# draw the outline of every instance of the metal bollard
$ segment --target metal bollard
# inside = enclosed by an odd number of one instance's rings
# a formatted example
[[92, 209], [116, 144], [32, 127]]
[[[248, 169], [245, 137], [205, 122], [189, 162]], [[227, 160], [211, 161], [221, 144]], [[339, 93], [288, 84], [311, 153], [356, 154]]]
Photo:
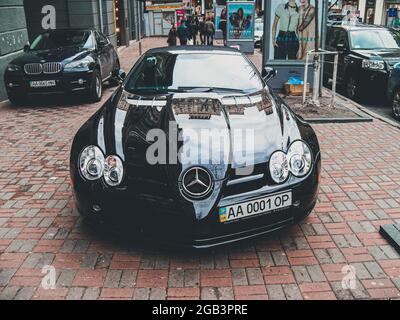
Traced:
[[140, 40], [139, 42], [139, 56], [143, 55], [142, 54], [142, 44]]

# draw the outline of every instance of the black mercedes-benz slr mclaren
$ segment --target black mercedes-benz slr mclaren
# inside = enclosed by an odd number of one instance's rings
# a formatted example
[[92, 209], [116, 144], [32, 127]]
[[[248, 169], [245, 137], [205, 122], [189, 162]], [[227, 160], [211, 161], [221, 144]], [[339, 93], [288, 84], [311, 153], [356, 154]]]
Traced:
[[248, 238], [282, 228], [306, 217], [316, 204], [321, 168], [321, 157], [317, 138], [311, 126], [293, 112], [280, 98], [270, 91], [267, 82], [276, 72], [268, 67], [260, 74], [252, 63], [239, 51], [229, 48], [191, 46], [152, 49], [142, 56], [113, 95], [78, 131], [73, 142], [70, 160], [70, 171], [77, 207], [84, 217], [99, 221], [126, 227], [132, 234], [144, 234], [165, 242], [198, 247], [208, 247]]

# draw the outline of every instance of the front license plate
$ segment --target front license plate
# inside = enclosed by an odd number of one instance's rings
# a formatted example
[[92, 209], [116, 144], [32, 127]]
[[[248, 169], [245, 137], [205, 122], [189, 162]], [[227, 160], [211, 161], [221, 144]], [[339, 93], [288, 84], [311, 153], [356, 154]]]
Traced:
[[289, 191], [269, 196], [260, 198], [226, 207], [219, 207], [219, 216], [220, 222], [226, 222], [251, 216], [260, 214], [264, 214], [279, 209], [288, 207], [292, 205], [292, 192]]
[[43, 80], [41, 81], [30, 81], [30, 86], [34, 88], [49, 87], [57, 86], [56, 85], [56, 81], [54, 80]]

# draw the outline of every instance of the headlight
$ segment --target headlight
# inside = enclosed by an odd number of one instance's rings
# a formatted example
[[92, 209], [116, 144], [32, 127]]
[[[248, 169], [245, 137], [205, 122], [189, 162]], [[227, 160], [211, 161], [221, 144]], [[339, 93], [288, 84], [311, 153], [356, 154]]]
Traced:
[[289, 172], [287, 157], [285, 153], [281, 151], [277, 151], [272, 154], [270, 159], [269, 162], [269, 168], [272, 179], [277, 183], [281, 183], [285, 181], [287, 179]]
[[381, 70], [385, 69], [385, 65], [384, 61], [377, 60], [373, 60], [363, 59], [362, 63], [362, 67], [366, 69]]
[[68, 71], [71, 70], [77, 70], [88, 69], [91, 63], [95, 61], [90, 57], [85, 57], [84, 59], [73, 61], [69, 63], [64, 66], [64, 70]]
[[310, 150], [308, 146], [304, 142], [300, 141], [294, 141], [289, 148], [287, 156], [289, 163], [289, 167], [292, 174], [299, 177], [306, 175], [309, 171], [312, 165], [312, 158]]
[[104, 178], [107, 184], [111, 186], [116, 186], [120, 184], [122, 180], [124, 171], [122, 162], [120, 158], [117, 156], [111, 155], [106, 158], [105, 162], [104, 173]]
[[10, 63], [7, 67], [7, 71], [12, 72], [20, 71], [21, 69], [21, 67], [17, 65], [11, 64]]
[[80, 170], [83, 176], [88, 180], [94, 180], [98, 179], [103, 175], [104, 169], [104, 157], [102, 151], [98, 147], [94, 146], [88, 146], [82, 151], [80, 156], [79, 161]]

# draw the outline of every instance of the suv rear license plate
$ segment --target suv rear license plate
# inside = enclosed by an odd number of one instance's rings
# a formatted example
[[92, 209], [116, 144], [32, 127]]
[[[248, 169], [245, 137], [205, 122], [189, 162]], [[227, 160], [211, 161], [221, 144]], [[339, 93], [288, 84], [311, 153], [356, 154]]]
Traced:
[[227, 222], [255, 215], [264, 214], [269, 213], [278, 209], [289, 207], [292, 205], [292, 191], [287, 191], [282, 193], [276, 194], [237, 204], [231, 206], [223, 207], [219, 207], [219, 216], [220, 222]]
[[30, 86], [34, 88], [49, 87], [57, 86], [56, 85], [56, 81], [54, 80], [43, 80], [41, 81], [30, 81]]

